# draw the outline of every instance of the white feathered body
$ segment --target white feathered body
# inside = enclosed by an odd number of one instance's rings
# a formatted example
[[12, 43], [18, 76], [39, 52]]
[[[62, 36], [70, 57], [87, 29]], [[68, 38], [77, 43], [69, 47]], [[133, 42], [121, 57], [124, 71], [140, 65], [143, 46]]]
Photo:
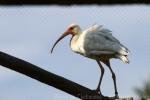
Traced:
[[124, 46], [113, 36], [112, 35], [110, 30], [103, 28], [103, 26], [99, 25], [94, 25], [92, 26], [86, 30], [82, 32], [80, 30], [80, 33], [76, 35], [73, 36], [71, 40], [71, 49], [75, 52], [87, 57], [94, 59], [98, 59], [102, 61], [109, 60], [107, 59], [114, 58], [118, 58], [124, 62], [125, 63], [129, 63], [128, 57], [129, 51], [125, 46]]

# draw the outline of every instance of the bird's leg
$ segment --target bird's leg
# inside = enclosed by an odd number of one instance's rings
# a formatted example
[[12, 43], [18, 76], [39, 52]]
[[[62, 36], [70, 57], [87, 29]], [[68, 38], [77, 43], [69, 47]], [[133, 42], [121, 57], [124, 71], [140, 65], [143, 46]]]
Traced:
[[96, 90], [98, 94], [102, 95], [100, 88], [102, 80], [104, 73], [104, 69], [100, 62], [101, 61], [96, 60], [101, 70], [101, 74], [99, 82]]
[[108, 66], [108, 67], [111, 72], [113, 81], [114, 82], [115, 94], [115, 99], [118, 99], [119, 98], [117, 89], [116, 80], [116, 76], [112, 69], [110, 65], [110, 61], [108, 60], [103, 62]]

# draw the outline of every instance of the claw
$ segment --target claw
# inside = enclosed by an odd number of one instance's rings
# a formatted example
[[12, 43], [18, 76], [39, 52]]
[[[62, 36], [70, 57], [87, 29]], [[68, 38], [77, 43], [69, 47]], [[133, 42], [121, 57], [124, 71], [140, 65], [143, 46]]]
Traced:
[[96, 93], [102, 95], [100, 91], [98, 90], [96, 90]]
[[115, 95], [115, 99], [119, 99], [119, 96], [117, 95]]
[[118, 99], [117, 100], [119, 99], [119, 96], [117, 95], [113, 97], [110, 97], [110, 99], [114, 100]]
[[103, 96], [100, 90], [100, 88], [98, 88], [94, 91], [97, 91], [95, 92], [101, 96]]
[[119, 99], [118, 92], [115, 92], [115, 99]]

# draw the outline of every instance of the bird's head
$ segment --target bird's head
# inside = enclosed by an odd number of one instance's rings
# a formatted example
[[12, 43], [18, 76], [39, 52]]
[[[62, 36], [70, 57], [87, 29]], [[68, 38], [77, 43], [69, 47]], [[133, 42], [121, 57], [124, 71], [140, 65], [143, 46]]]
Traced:
[[57, 43], [61, 40], [66, 36], [72, 34], [70, 35], [74, 35], [73, 36], [81, 33], [81, 29], [80, 29], [79, 25], [76, 24], [73, 24], [69, 25], [69, 26], [65, 32], [60, 36], [54, 44], [51, 50], [51, 52], [52, 54], [53, 50]]

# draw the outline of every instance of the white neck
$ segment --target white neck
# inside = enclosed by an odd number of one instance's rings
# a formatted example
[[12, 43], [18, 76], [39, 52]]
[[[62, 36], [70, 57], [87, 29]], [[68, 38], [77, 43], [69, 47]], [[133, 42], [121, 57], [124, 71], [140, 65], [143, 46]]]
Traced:
[[72, 37], [70, 41], [70, 44], [71, 48], [74, 52], [78, 52], [79, 51], [78, 48], [79, 50], [77, 43], [79, 38], [81, 34], [77, 34], [73, 36]]

